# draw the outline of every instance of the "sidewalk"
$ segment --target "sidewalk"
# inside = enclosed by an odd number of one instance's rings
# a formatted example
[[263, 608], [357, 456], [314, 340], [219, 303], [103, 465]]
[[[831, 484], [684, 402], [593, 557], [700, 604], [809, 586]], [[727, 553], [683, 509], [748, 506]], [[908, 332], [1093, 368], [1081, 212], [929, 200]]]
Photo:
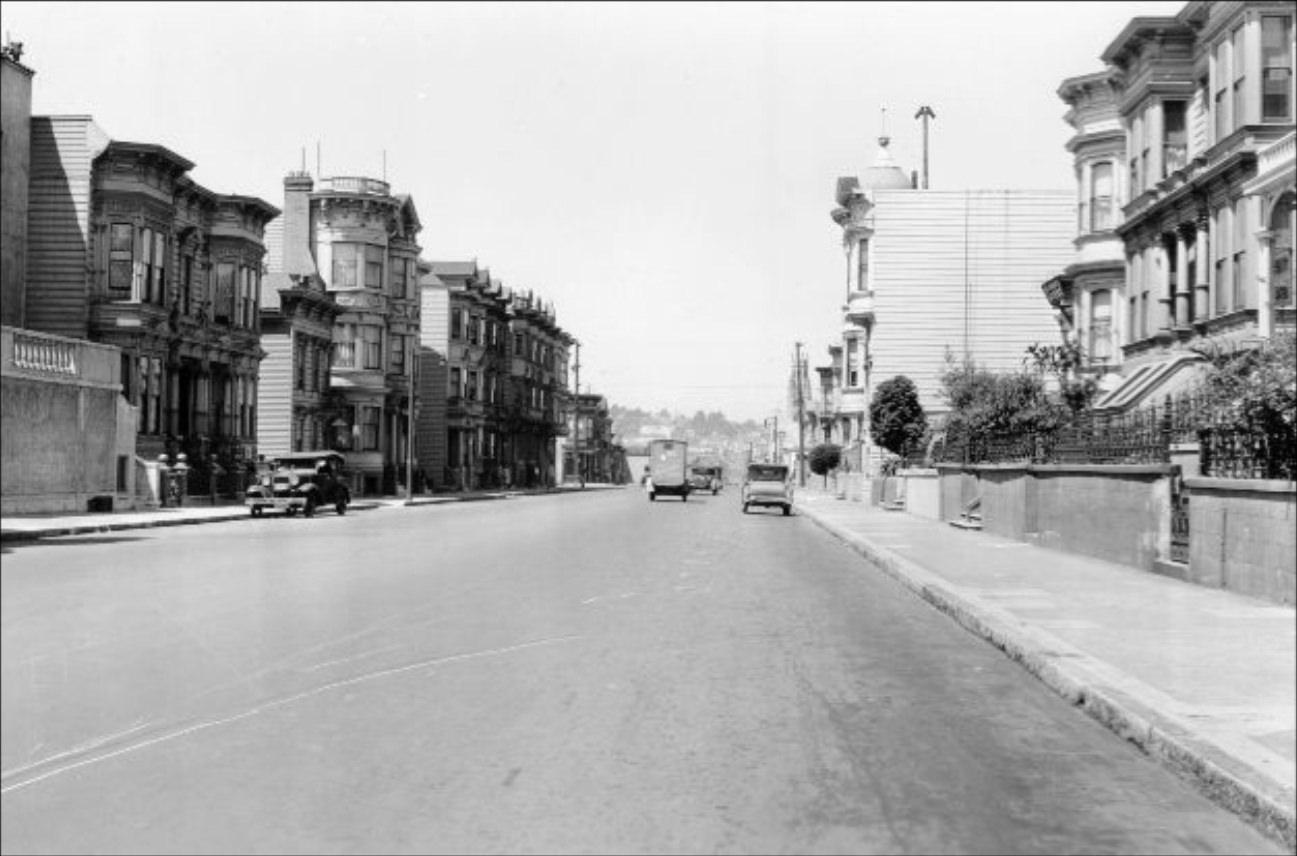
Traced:
[[835, 535], [900, 583], [1008, 655], [1064, 697], [1201, 788], [1212, 799], [1294, 850], [1297, 846], [1297, 614], [1293, 609], [1225, 591], [1194, 585], [1115, 564], [1040, 547], [835, 497], [810, 486], [797, 492], [798, 512]]
[[[252, 519], [248, 510], [240, 501], [222, 500], [213, 506], [206, 497], [190, 497], [183, 507], [120, 511], [104, 513], [20, 515], [0, 518], [0, 542], [29, 541], [41, 538], [145, 528], [206, 523], [240, 519]], [[348, 507], [348, 513], [385, 508], [430, 505], [459, 502], [510, 499], [525, 496], [612, 489], [618, 489], [621, 485], [589, 483], [582, 488], [574, 486], [528, 489], [476, 491], [415, 495], [412, 500], [394, 496], [357, 498]], [[335, 513], [329, 509], [323, 509], [318, 513], [326, 516]]]

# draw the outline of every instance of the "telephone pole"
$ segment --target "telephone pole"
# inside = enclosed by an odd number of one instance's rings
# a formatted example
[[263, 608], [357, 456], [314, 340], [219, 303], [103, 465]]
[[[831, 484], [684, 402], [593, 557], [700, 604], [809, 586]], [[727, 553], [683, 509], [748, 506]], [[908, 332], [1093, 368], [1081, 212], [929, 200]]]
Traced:
[[922, 189], [928, 189], [929, 184], [928, 153], [929, 149], [928, 145], [929, 119], [935, 119], [935, 114], [929, 106], [923, 105], [916, 114], [914, 118], [922, 120], [923, 126]]
[[802, 371], [801, 342], [795, 342], [795, 368], [796, 398], [798, 413], [798, 461], [799, 487], [805, 488], [805, 461], [804, 438], [804, 401], [802, 385]]
[[575, 350], [574, 369], [575, 393], [573, 399], [573, 462], [575, 473], [583, 485], [584, 481], [581, 471], [580, 428], [580, 403], [579, 399], [580, 391], [579, 373], [580, 369], [580, 341], [574, 343]]

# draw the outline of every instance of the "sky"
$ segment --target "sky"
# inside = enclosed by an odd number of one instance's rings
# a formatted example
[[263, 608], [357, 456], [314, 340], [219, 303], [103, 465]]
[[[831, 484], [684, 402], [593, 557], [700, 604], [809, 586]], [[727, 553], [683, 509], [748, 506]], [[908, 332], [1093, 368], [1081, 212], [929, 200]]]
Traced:
[[884, 130], [895, 162], [908, 172], [922, 168], [920, 106], [930, 106], [929, 185], [935, 189], [1074, 189], [1065, 104], [1056, 95], [1063, 79], [1102, 70], [1101, 54], [1133, 17], [1177, 14], [1184, 2], [830, 3], [288, 2], [228, 3], [6, 2], [0, 8], [6, 39], [23, 43], [22, 63], [33, 70], [33, 113], [91, 115], [112, 139], [160, 144], [197, 164], [189, 176], [213, 192], [256, 196], [282, 208], [284, 175], [303, 166], [314, 176], [360, 175], [389, 180], [394, 193], [411, 195], [424, 228], [419, 238], [425, 260], [475, 260], [508, 287], [532, 290], [555, 305], [558, 325], [580, 341], [580, 389], [605, 395], [611, 405], [684, 413], [720, 411], [733, 420], [760, 420], [784, 408], [795, 344], [801, 342], [811, 367], [828, 364], [827, 346], [838, 338], [846, 283], [840, 231], [830, 218], [837, 177], [859, 175], [873, 162]]

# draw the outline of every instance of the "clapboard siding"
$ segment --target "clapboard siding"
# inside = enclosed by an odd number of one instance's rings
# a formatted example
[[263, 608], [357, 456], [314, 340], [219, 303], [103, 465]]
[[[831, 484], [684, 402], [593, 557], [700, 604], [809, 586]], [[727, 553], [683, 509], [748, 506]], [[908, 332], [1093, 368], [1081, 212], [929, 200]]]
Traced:
[[261, 345], [266, 354], [259, 367], [257, 445], [259, 454], [269, 457], [291, 451], [292, 387], [292, 361], [293, 353], [290, 335], [286, 332], [275, 334], [262, 334]]
[[415, 443], [416, 456], [427, 477], [435, 487], [443, 486], [447, 456], [446, 417], [446, 402], [448, 383], [447, 352], [449, 341], [449, 294], [446, 285], [425, 284], [421, 286], [420, 305], [421, 323], [419, 337], [420, 348], [417, 392], [419, 400], [419, 412]]
[[106, 144], [106, 138], [89, 117], [37, 117], [31, 120], [31, 174], [29, 189], [27, 290], [26, 301], [27, 324], [30, 328], [75, 338], [87, 338], [89, 319], [89, 258], [88, 231], [92, 161]]
[[995, 371], [1020, 369], [1027, 345], [1058, 341], [1058, 328], [1040, 284], [1063, 270], [1074, 258], [1075, 204], [1073, 191], [875, 191], [875, 233], [872, 239], [870, 283], [874, 293], [875, 322], [871, 340], [873, 386], [900, 374], [916, 382], [925, 411], [945, 411], [939, 388], [947, 349], [958, 359], [967, 351], [976, 364]]

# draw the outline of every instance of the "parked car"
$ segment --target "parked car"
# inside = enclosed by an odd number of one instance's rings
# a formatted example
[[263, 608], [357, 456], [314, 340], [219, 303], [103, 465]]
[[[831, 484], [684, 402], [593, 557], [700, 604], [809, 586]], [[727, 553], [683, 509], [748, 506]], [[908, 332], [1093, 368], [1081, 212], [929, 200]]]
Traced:
[[253, 516], [261, 516], [268, 509], [282, 511], [288, 516], [295, 516], [299, 511], [306, 517], [312, 517], [318, 508], [331, 505], [339, 515], [345, 514], [351, 499], [350, 492], [345, 480], [345, 458], [339, 453], [331, 451], [306, 451], [282, 455], [272, 458], [267, 467], [259, 476], [257, 483], [245, 490], [245, 504]]
[[789, 467], [781, 464], [761, 463], [753, 463], [748, 465], [741, 488], [742, 507], [745, 514], [749, 512], [750, 507], [776, 507], [781, 508], [786, 517], [792, 513], [794, 498], [794, 487], [789, 475]]
[[694, 465], [690, 471], [689, 481], [692, 489], [702, 491], [709, 491], [715, 496], [722, 487], [721, 474], [721, 468], [716, 466]]

